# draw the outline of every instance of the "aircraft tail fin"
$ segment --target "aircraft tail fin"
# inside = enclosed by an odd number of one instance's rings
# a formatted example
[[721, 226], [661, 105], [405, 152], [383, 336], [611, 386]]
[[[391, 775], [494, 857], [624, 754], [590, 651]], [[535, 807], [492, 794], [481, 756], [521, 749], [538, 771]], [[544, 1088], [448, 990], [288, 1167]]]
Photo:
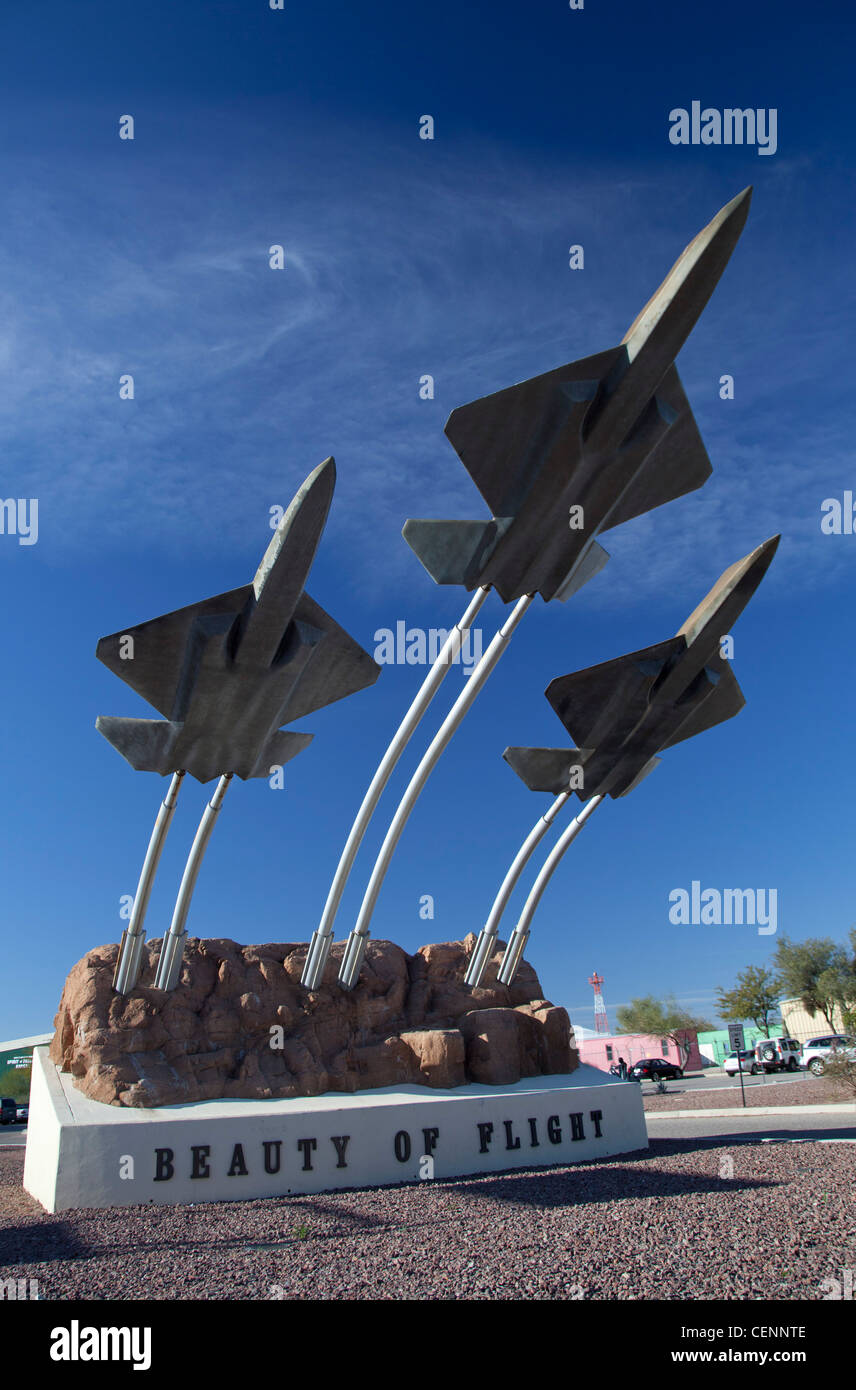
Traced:
[[468, 585], [471, 575], [478, 575], [499, 539], [508, 527], [512, 518], [493, 518], [489, 521], [468, 521], [408, 519], [401, 534], [429, 574], [439, 585]]
[[282, 766], [300, 754], [307, 747], [314, 737], [311, 733], [292, 732], [281, 730], [271, 735], [264, 747], [253, 769], [244, 779], [269, 777], [274, 769]]
[[554, 795], [569, 790], [572, 770], [581, 767], [590, 750], [583, 749], [520, 747], [509, 747], [504, 750], [503, 758], [530, 790], [548, 792]]
[[170, 755], [181, 728], [179, 724], [167, 721], [134, 718], [98, 716], [95, 728], [116, 748], [135, 770], [157, 772], [163, 774], [177, 770], [172, 765]]
[[627, 795], [638, 787], [641, 782], [662, 762], [661, 758], [654, 756], [648, 761], [634, 779], [621, 791], [617, 793], [611, 793], [616, 800]]

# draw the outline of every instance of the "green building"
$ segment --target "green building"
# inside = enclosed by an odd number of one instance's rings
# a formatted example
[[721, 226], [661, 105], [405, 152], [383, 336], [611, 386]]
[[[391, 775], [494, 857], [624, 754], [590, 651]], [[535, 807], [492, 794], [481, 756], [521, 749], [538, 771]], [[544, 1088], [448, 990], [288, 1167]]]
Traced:
[[[708, 1062], [721, 1066], [725, 1059], [732, 1051], [729, 1041], [727, 1028], [711, 1031], [697, 1033], [698, 1050]], [[753, 1048], [757, 1040], [767, 1036], [754, 1024], [743, 1023], [746, 1048]], [[770, 1025], [769, 1037], [783, 1037], [783, 1024]]]
[[0, 1042], [0, 1075], [10, 1069], [14, 1070], [32, 1067], [32, 1053], [35, 1046], [47, 1044], [52, 1040], [53, 1034], [43, 1034], [20, 1039]]

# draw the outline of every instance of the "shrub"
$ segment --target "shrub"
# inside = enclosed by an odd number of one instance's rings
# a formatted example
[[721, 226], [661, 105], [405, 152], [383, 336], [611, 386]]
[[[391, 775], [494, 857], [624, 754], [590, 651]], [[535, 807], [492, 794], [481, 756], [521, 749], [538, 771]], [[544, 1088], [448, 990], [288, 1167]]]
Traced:
[[823, 1080], [830, 1080], [835, 1086], [847, 1088], [856, 1101], [856, 1056], [845, 1051], [834, 1051], [826, 1058], [823, 1076]]

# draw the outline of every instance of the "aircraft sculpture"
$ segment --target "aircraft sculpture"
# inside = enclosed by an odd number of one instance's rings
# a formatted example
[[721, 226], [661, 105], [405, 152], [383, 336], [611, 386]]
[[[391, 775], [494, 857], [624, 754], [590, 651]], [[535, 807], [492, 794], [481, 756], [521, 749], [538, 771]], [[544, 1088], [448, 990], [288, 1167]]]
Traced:
[[609, 557], [596, 540], [600, 533], [702, 486], [712, 469], [673, 361], [715, 288], [746, 222], [752, 190], [748, 188], [726, 205], [690, 244], [616, 347], [570, 363], [454, 410], [444, 429], [492, 513], [489, 521], [408, 520], [402, 533], [436, 583], [460, 585], [475, 593], [432, 668], [381, 761], [354, 822], [333, 879], [319, 927], [315, 930], [301, 981], [309, 988], [318, 986], [330, 950], [334, 921], [354, 859], [383, 788], [491, 588], [515, 608], [492, 640], [418, 766], [388, 827], [341, 963], [338, 982], [351, 989], [359, 975], [378, 895], [398, 840], [431, 771], [507, 647], [512, 634], [535, 597], [566, 600], [601, 569]]
[[551, 792], [556, 798], [523, 843], [500, 887], [485, 925], [480, 932], [464, 979], [467, 986], [478, 987], [494, 950], [502, 914], [528, 860], [574, 792], [586, 804], [563, 833], [542, 867], [507, 945], [498, 974], [500, 983], [512, 983], [529, 936], [532, 918], [545, 889], [566, 850], [606, 795], [618, 799], [636, 788], [661, 760], [657, 754], [736, 715], [746, 702], [721, 645], [767, 572], [781, 537], [776, 535], [728, 568], [674, 636], [664, 642], [553, 680], [544, 694], [578, 747], [571, 748], [508, 747], [502, 756], [531, 790]]
[[182, 779], [188, 773], [203, 784], [219, 776], [217, 788], [204, 813], [187, 862], [171, 924], [158, 963], [156, 987], [173, 989], [180, 973], [187, 913], [204, 851], [230, 780], [265, 777], [307, 748], [313, 735], [284, 730], [280, 727], [375, 683], [381, 668], [304, 590], [331, 504], [336, 478], [334, 459], [328, 458], [305, 480], [279, 524], [251, 583], [100, 639], [96, 656], [164, 716], [161, 720], [99, 716], [95, 726], [135, 769], [173, 776], [155, 825], [114, 976], [114, 989], [127, 994], [137, 982], [144, 936], [143, 925], [153, 882]]

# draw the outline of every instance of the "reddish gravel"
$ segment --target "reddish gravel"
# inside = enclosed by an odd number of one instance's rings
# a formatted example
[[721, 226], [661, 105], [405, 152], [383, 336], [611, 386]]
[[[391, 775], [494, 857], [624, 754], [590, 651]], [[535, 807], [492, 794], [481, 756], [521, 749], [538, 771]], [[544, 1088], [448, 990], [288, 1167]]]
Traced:
[[[746, 1106], [793, 1106], [844, 1103], [856, 1122], [856, 1108], [847, 1090], [827, 1080], [807, 1077], [793, 1082], [745, 1087]], [[711, 1084], [708, 1090], [684, 1089], [680, 1081], [668, 1082], [668, 1094], [661, 1094], [653, 1091], [644, 1093], [644, 1107], [646, 1111], [695, 1109], [702, 1110], [741, 1106], [740, 1081]]]
[[802, 1143], [708, 1143], [654, 1140], [649, 1151], [596, 1163], [474, 1179], [298, 1198], [47, 1215], [21, 1189], [23, 1153], [0, 1152], [0, 1205], [6, 1225], [0, 1232], [0, 1278], [38, 1278], [41, 1297], [49, 1299], [457, 1299], [822, 1299], [822, 1282], [856, 1266], [853, 1194], [856, 1187], [856, 1145]]

